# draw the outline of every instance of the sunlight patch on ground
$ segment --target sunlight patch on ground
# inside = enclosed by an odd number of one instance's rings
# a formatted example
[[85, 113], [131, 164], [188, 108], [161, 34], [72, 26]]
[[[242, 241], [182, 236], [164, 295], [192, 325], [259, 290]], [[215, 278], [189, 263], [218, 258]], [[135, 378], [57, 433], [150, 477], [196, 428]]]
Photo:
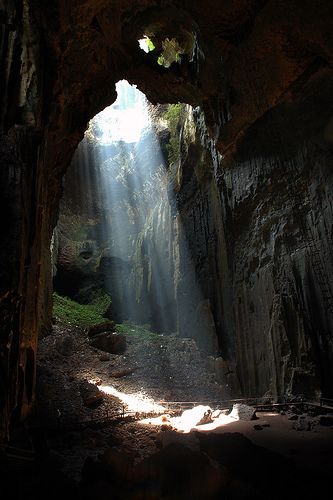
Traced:
[[98, 389], [106, 394], [111, 395], [121, 400], [126, 407], [128, 412], [140, 412], [144, 413], [157, 412], [155, 413], [166, 411], [166, 408], [161, 405], [157, 403], [152, 399], [148, 397], [141, 393], [127, 394], [117, 390], [117, 389], [110, 385], [100, 385]]
[[170, 426], [175, 430], [181, 432], [188, 433], [193, 429], [201, 431], [211, 431], [225, 425], [236, 422], [239, 418], [228, 415], [218, 411], [215, 418], [213, 412], [210, 422], [198, 424], [207, 412], [211, 412], [210, 407], [201, 406], [199, 405], [189, 410], [185, 410], [180, 417], [171, 417], [168, 415], [164, 415], [154, 418], [147, 418], [140, 421], [140, 423], [150, 425], [158, 425], [156, 426], [165, 425]]

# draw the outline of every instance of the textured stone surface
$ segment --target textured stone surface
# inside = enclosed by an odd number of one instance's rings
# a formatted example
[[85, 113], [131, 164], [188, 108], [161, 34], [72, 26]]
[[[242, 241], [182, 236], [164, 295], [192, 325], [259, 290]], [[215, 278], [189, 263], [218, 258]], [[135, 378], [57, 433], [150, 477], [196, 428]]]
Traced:
[[94, 336], [89, 343], [94, 347], [112, 354], [120, 354], [125, 352], [126, 348], [126, 338], [124, 335], [117, 333], [112, 333], [104, 332]]
[[115, 332], [115, 325], [113, 321], [110, 321], [106, 322], [91, 326], [88, 330], [88, 337], [93, 337], [98, 334], [100, 333], [107, 332]]

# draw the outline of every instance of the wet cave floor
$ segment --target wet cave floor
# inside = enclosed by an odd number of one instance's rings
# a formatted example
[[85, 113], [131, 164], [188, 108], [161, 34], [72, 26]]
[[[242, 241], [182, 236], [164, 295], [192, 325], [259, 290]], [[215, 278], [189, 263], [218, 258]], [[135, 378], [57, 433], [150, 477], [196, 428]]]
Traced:
[[[257, 413], [258, 420], [229, 421], [213, 430], [206, 424], [193, 427], [192, 432], [176, 431], [170, 419], [170, 413], [160, 408], [167, 401], [195, 401], [209, 404], [230, 398], [228, 391], [215, 380], [205, 356], [201, 355], [194, 341], [173, 336], [151, 334], [133, 325], [125, 325], [126, 349], [122, 354], [108, 354], [90, 345], [86, 330], [57, 322], [50, 335], [40, 341], [38, 360], [38, 384], [36, 414], [19, 433], [16, 446], [30, 448], [35, 452], [34, 460], [8, 458], [6, 463], [0, 461], [1, 499], [59, 498], [72, 496], [81, 499], [205, 499], [315, 498], [329, 486], [333, 460], [333, 427], [320, 425], [319, 418], [303, 414]], [[149, 424], [153, 419], [152, 411], [159, 412], [162, 416], [157, 426]]]

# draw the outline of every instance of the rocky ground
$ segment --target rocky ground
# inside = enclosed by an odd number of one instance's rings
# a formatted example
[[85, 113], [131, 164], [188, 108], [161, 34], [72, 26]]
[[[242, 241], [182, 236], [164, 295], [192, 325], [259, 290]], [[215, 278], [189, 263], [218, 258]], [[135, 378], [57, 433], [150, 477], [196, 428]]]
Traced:
[[[306, 414], [298, 406], [290, 407], [286, 413], [259, 413], [253, 421], [253, 408], [240, 406], [233, 408], [232, 415], [241, 414], [239, 422], [225, 412], [216, 412], [212, 422], [194, 426], [191, 432], [177, 432], [175, 423], [180, 412], [168, 412], [166, 401], [195, 401], [209, 404], [213, 410], [218, 401], [229, 397], [226, 388], [217, 383], [210, 369], [212, 362], [199, 352], [193, 340], [154, 334], [134, 325], [122, 325], [121, 330], [121, 353], [111, 354], [94, 347], [86, 329], [57, 323], [52, 334], [39, 341], [38, 396], [36, 413], [25, 428], [25, 446], [35, 449], [36, 458], [33, 463], [20, 460], [11, 467], [0, 465], [1, 493], [4, 499], [61, 498], [68, 495], [83, 500], [140, 500], [222, 499], [238, 500], [249, 499], [314, 498], [329, 485], [333, 455], [333, 417]], [[151, 410], [159, 411], [161, 405], [164, 409], [155, 425]], [[24, 440], [20, 432], [16, 445], [22, 449]], [[117, 418], [124, 412], [127, 417]]]
[[[226, 388], [217, 383], [214, 374], [209, 371], [209, 360], [199, 352], [194, 340], [175, 336], [154, 334], [130, 324], [122, 328], [126, 339], [126, 348], [123, 353], [111, 354], [92, 346], [86, 329], [58, 323], [54, 325], [52, 334], [41, 340], [39, 346], [37, 420], [75, 431], [78, 424], [114, 416], [124, 411], [133, 417], [135, 413], [158, 411], [165, 401], [199, 401], [213, 405], [229, 396]], [[78, 479], [85, 457], [100, 453], [113, 442], [121, 443], [122, 450], [130, 452], [136, 463], [156, 450], [155, 435], [159, 430], [155, 427], [139, 426], [135, 423], [124, 421], [111, 430], [108, 426], [99, 431], [86, 429], [77, 446], [72, 442], [75, 438], [75, 432], [72, 432], [68, 450], [62, 450], [65, 469]], [[108, 394], [103, 391], [113, 392]]]

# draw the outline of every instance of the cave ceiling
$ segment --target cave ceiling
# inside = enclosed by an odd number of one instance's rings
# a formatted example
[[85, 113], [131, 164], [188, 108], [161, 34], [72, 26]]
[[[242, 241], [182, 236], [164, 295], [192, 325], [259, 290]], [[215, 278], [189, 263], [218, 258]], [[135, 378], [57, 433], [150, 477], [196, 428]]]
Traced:
[[[48, 117], [52, 122], [52, 128], [59, 129], [68, 136], [76, 132], [74, 143], [84, 131], [88, 119], [115, 100], [115, 83], [121, 79], [126, 79], [144, 91], [151, 102], [186, 102], [204, 109], [210, 134], [215, 138], [221, 152], [233, 151], [253, 124], [257, 123], [275, 107], [282, 105], [285, 109], [306, 100], [311, 93], [311, 81], [315, 92], [318, 78], [332, 83], [333, 7], [330, 1], [297, 1], [241, 0], [217, 2], [213, 1], [112, 1], [104, 0], [56, 1], [51, 4], [35, 0], [31, 5], [45, 52], [44, 82], [48, 85]], [[166, 37], [176, 37], [184, 47], [192, 35], [195, 46], [193, 59], [187, 53], [181, 64], [173, 63], [168, 69], [157, 64], [157, 50], [147, 54], [140, 49], [137, 40], [148, 33], [158, 50]], [[319, 122], [314, 126], [323, 127], [330, 121], [331, 103], [320, 103], [325, 111], [325, 123]], [[302, 121], [313, 120], [312, 113]]]

